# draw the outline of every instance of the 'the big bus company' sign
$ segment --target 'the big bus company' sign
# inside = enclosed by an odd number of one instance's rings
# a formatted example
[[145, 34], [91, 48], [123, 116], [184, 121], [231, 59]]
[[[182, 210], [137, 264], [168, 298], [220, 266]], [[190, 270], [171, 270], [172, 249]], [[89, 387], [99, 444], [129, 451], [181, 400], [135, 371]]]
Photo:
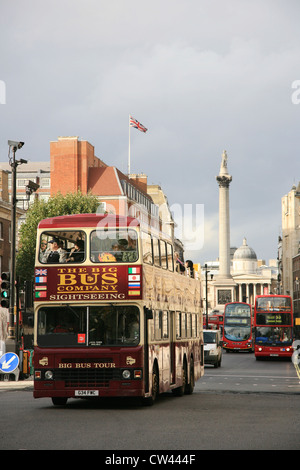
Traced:
[[61, 267], [53, 266], [45, 268], [35, 268], [35, 300], [46, 301], [65, 301], [106, 300], [140, 299], [142, 292], [142, 270], [141, 266], [112, 266], [114, 265], [104, 266], [92, 266], [72, 267], [67, 266]]

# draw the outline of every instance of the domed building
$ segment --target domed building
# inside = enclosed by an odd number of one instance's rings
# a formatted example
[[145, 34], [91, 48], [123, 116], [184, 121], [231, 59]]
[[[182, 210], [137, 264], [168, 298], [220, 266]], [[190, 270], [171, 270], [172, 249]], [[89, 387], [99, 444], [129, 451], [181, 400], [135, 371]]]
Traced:
[[243, 238], [243, 245], [238, 248], [235, 252], [233, 256], [233, 274], [257, 274], [257, 257], [255, 252], [252, 248], [248, 246], [246, 238]]
[[277, 277], [277, 268], [274, 266], [267, 267], [262, 260], [258, 261], [255, 251], [248, 245], [245, 237], [243, 243], [234, 253], [232, 261], [232, 276], [237, 285], [235, 295], [236, 301], [240, 301], [254, 304], [255, 296], [265, 293], [270, 293], [274, 287]]

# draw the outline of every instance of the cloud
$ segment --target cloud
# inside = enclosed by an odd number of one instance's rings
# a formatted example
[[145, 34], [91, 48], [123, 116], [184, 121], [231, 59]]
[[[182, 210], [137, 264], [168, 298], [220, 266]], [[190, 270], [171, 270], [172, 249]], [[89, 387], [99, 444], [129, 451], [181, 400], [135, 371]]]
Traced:
[[[49, 160], [49, 142], [61, 135], [77, 135], [94, 145], [96, 156], [126, 172], [128, 152], [128, 118], [129, 112], [149, 129], [146, 135], [131, 131], [132, 172], [146, 172], [150, 183], [159, 183], [167, 194], [170, 204], [205, 204], [205, 229], [203, 249], [196, 251], [202, 262], [218, 256], [217, 216], [218, 210], [218, 188], [215, 178], [219, 171], [222, 151], [227, 149], [229, 170], [233, 178], [230, 189], [231, 235], [236, 244], [246, 236], [254, 250], [267, 259], [276, 257], [278, 225], [281, 198], [299, 179], [299, 135], [298, 128], [300, 106], [292, 103], [292, 83], [299, 78], [299, 49], [300, 31], [298, 25], [300, 5], [298, 1], [195, 0], [180, 2], [169, 0], [146, 2], [115, 0], [108, 2], [100, 0], [49, 2], [15, 0], [3, 3], [0, 21], [0, 80], [6, 88], [6, 104], [0, 104], [0, 143], [1, 161], [7, 160], [7, 139], [26, 141], [21, 156], [34, 161]], [[256, 229], [265, 224], [265, 235]]]

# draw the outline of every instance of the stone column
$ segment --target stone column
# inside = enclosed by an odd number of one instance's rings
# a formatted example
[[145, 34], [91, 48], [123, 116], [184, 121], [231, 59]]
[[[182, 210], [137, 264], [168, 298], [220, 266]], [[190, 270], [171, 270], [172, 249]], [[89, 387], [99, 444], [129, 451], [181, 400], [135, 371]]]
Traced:
[[227, 155], [225, 150], [222, 156], [222, 161], [219, 175], [216, 178], [219, 185], [219, 277], [225, 279], [232, 279], [230, 272], [230, 221], [229, 198], [229, 186], [232, 179], [231, 175], [229, 175], [227, 167]]
[[216, 179], [219, 185], [219, 273], [214, 283], [216, 295], [216, 308], [222, 311], [225, 303], [235, 301], [236, 284], [231, 275], [230, 270], [230, 221], [229, 198], [229, 186], [232, 179], [231, 175], [229, 175], [227, 165], [227, 152], [223, 151], [220, 172]]

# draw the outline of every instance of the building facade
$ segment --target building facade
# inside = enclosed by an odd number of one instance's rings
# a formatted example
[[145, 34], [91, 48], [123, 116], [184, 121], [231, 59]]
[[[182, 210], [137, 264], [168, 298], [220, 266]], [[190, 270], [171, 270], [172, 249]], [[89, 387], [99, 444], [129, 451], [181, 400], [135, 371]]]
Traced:
[[[11, 205], [9, 193], [9, 172], [4, 170], [0, 170], [0, 273], [4, 271], [10, 271], [11, 249]], [[20, 219], [23, 215], [25, 211], [17, 207], [16, 212], [16, 223], [19, 224]]]
[[[21, 209], [27, 210], [29, 206], [34, 200], [36, 197], [47, 201], [50, 196], [50, 187], [51, 183], [50, 168], [50, 162], [29, 162], [25, 164], [18, 165], [16, 176], [16, 185], [17, 207]], [[0, 170], [5, 170], [8, 175], [8, 193], [9, 201], [11, 201], [11, 168], [9, 163], [0, 163]], [[31, 181], [39, 185], [37, 191], [31, 194], [29, 198], [26, 192], [26, 187], [29, 181]]]
[[[278, 275], [277, 260], [269, 260], [269, 265], [267, 266], [264, 260], [258, 260], [255, 252], [247, 243], [245, 237], [241, 246], [237, 249], [231, 249], [231, 255], [230, 272], [235, 283], [235, 287], [232, 301], [237, 301], [249, 303], [254, 306], [255, 296], [257, 295], [273, 293], [278, 293], [277, 288], [277, 279]], [[214, 310], [223, 311], [224, 305], [219, 305], [214, 287], [215, 283], [215, 279], [218, 279], [219, 269], [219, 261], [211, 261], [206, 263], [208, 272], [207, 278], [208, 286], [208, 301], [209, 311]], [[205, 281], [205, 270], [202, 270], [202, 277], [204, 283]]]
[[279, 259], [280, 267], [280, 275], [282, 286], [282, 294], [287, 294], [293, 296], [293, 257], [298, 254], [300, 239], [300, 182], [297, 187], [294, 185], [289, 193], [283, 197], [281, 202], [282, 214], [282, 235]]

